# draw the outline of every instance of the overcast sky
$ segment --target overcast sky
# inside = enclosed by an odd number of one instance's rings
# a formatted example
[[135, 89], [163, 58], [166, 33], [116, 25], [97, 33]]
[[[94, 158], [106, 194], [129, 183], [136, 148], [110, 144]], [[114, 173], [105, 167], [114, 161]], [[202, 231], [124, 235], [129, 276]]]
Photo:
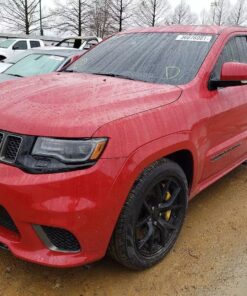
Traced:
[[[182, 0], [188, 3], [191, 7], [192, 11], [200, 15], [201, 11], [204, 9], [210, 10], [210, 5], [213, 1], [214, 2], [218, 0]], [[53, 8], [55, 3], [64, 3], [67, 1], [65, 0], [42, 0], [42, 5], [45, 10], [51, 8], [52, 6]], [[168, 0], [170, 4], [174, 7], [179, 4], [181, 0]], [[4, 27], [4, 24], [1, 24], [0, 31], [5, 32], [9, 31]], [[45, 32], [46, 35], [54, 36], [54, 32], [47, 30]], [[229, 1], [233, 4], [235, 4], [237, 0], [231, 0]], [[140, 0], [133, 0], [137, 2]]]
[[[195, 13], [199, 13], [205, 8], [209, 8], [211, 2], [212, 4], [213, 0], [189, 0], [185, 1], [190, 5], [191, 5], [192, 11], [197, 12]], [[56, 1], [54, 0], [43, 0], [43, 5], [48, 7], [54, 5], [52, 4]], [[170, 0], [169, 2], [173, 5], [175, 6], [180, 3], [181, 0]], [[233, 3], [237, 0], [231, 0], [232, 4]], [[60, 0], [59, 1], [63, 2], [66, 0]]]

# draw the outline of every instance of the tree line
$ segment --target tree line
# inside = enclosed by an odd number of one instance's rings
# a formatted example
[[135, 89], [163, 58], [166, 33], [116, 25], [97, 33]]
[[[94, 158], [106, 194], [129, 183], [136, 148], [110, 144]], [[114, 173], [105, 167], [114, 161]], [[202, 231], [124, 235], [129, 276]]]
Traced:
[[119, 31], [136, 26], [155, 26], [177, 24], [195, 24], [238, 25], [236, 26], [244, 25], [247, 21], [247, 8], [246, 4], [247, 0], [237, 0], [234, 4], [229, 0], [213, 0], [207, 9], [203, 10], [200, 15], [195, 14], [186, 0], [181, 0], [177, 7], [172, 7], [169, 0], [67, 0], [62, 3], [58, 0], [57, 1], [54, 8], [47, 9], [41, 0], [0, 0], [0, 24], [9, 31], [13, 31], [28, 34], [37, 33], [43, 34], [44, 30], [52, 31], [55, 33], [62, 33], [78, 35], [94, 34], [102, 38]]

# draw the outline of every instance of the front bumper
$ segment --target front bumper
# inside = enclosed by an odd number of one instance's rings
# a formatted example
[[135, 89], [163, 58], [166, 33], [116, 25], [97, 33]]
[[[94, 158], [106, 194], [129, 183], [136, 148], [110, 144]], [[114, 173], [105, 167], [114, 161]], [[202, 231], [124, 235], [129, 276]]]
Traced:
[[[13, 254], [19, 258], [44, 265], [62, 267], [71, 267], [86, 264], [100, 259], [105, 255], [109, 242], [110, 238], [120, 211], [116, 196], [112, 195], [112, 188], [117, 176], [121, 169], [124, 163], [125, 159], [100, 159], [96, 165], [88, 169], [78, 171], [55, 174], [41, 175], [33, 175], [25, 173], [19, 169], [4, 164], [0, 164], [0, 206], [5, 208], [13, 220], [18, 229], [19, 233], [15, 233], [9, 230], [4, 227], [0, 227], [0, 244], [6, 245]], [[34, 225], [42, 225], [60, 228], [70, 231], [76, 238], [80, 244], [81, 248], [80, 252], [74, 253], [67, 253], [50, 250], [37, 234]]]

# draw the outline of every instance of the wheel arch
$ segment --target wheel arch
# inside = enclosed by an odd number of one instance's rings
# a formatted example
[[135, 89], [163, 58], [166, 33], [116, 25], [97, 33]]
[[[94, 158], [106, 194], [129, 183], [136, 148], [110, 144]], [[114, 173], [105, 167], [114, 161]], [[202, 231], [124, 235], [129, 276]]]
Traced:
[[165, 158], [167, 158], [173, 161], [179, 165], [183, 170], [186, 176], [188, 182], [189, 188], [190, 189], [191, 189], [194, 177], [194, 159], [191, 151], [187, 149], [183, 149], [185, 150], [180, 150], [173, 153], [165, 156]]
[[190, 131], [177, 134], [173, 134], [150, 142], [142, 146], [135, 151], [127, 158], [125, 163], [114, 183], [112, 189], [113, 196], [117, 197], [117, 204], [119, 208], [119, 201], [122, 207], [129, 193], [143, 171], [155, 162], [163, 158], [167, 158], [177, 163], [183, 169], [188, 181], [190, 190], [194, 186], [195, 178], [197, 171], [197, 165], [198, 161], [196, 148], [190, 140]]
[[188, 181], [190, 190], [194, 185], [195, 179], [197, 172], [198, 157], [197, 156], [197, 149], [190, 139], [190, 132], [182, 132], [184, 133], [174, 134], [158, 139], [140, 147], [127, 158], [111, 189], [111, 194], [113, 199], [112, 209], [114, 209], [114, 215], [112, 227], [112, 234], [121, 212], [131, 190], [145, 169], [149, 167], [154, 163], [165, 158], [169, 159], [175, 162], [183, 169]]

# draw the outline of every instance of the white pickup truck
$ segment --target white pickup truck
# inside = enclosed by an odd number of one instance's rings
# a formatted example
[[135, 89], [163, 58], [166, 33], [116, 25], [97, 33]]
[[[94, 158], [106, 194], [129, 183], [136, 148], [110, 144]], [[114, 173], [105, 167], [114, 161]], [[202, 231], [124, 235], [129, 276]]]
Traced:
[[0, 61], [1, 61], [7, 58], [11, 58], [22, 51], [29, 49], [40, 47], [44, 47], [45, 46], [43, 42], [43, 41], [36, 39], [5, 39], [7, 40], [0, 41]]

